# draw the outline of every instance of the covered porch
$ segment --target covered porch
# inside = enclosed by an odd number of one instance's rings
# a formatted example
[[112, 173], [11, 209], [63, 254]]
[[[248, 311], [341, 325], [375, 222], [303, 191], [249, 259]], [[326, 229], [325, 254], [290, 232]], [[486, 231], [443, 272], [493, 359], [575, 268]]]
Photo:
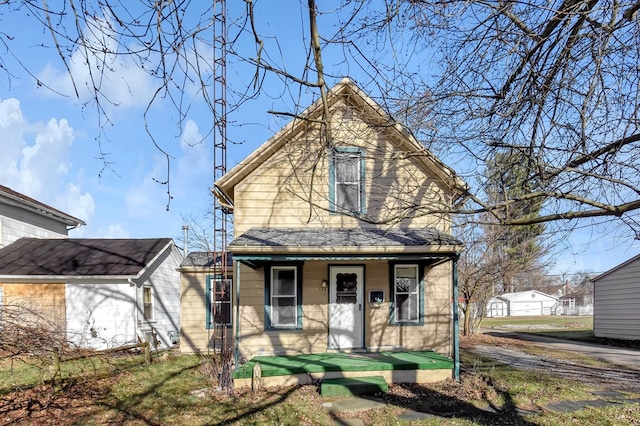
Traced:
[[350, 353], [338, 352], [330, 353], [269, 356], [256, 356], [246, 363], [239, 366], [234, 374], [234, 384], [236, 388], [248, 388], [278, 386], [290, 386], [319, 383], [326, 379], [349, 378], [383, 377], [387, 384], [402, 383], [425, 383], [439, 381], [454, 377], [454, 360], [431, 351], [396, 351], [392, 352], [364, 352]]

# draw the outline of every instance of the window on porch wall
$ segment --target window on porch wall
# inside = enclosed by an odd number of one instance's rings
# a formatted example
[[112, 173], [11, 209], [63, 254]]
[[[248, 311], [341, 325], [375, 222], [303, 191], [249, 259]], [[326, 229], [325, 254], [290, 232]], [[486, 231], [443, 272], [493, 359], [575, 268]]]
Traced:
[[300, 267], [295, 265], [283, 265], [267, 267], [265, 308], [266, 318], [265, 328], [294, 328], [298, 329], [302, 328], [301, 286], [301, 274]]
[[214, 276], [208, 275], [207, 278], [206, 298], [207, 302], [207, 328], [214, 328], [215, 325], [220, 325], [231, 326], [231, 297], [232, 279], [222, 280], [221, 276]]
[[393, 312], [392, 321], [395, 323], [420, 323], [421, 319], [421, 308], [420, 287], [421, 283], [419, 275], [419, 265], [395, 265], [393, 276]]

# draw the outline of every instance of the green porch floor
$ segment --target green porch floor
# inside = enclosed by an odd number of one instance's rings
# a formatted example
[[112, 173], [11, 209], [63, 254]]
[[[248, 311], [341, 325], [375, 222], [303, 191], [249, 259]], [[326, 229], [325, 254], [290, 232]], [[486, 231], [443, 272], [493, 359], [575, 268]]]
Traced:
[[454, 365], [451, 359], [431, 351], [406, 351], [402, 352], [356, 353], [335, 353], [309, 354], [285, 356], [256, 356], [246, 363], [240, 366], [234, 374], [234, 379], [244, 379], [251, 378], [253, 369], [256, 363], [260, 363], [262, 377], [282, 376], [309, 373], [336, 372], [365, 371], [421, 370], [448, 369], [453, 369]]

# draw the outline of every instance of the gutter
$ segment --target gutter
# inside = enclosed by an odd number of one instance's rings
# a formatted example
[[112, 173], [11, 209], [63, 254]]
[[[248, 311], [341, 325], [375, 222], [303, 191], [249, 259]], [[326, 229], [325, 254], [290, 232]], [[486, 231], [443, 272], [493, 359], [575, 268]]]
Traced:
[[133, 326], [134, 335], [138, 338], [138, 324], [142, 324], [139, 320], [139, 315], [138, 296], [137, 287], [138, 287], [137, 283], [133, 281], [134, 280], [130, 278], [126, 281], [131, 285], [129, 286], [134, 287], [134, 308], [135, 314], [133, 318], [134, 323]]
[[214, 185], [210, 190], [215, 197], [222, 208], [228, 213], [232, 213], [234, 209], [233, 202], [229, 196], [218, 186]]

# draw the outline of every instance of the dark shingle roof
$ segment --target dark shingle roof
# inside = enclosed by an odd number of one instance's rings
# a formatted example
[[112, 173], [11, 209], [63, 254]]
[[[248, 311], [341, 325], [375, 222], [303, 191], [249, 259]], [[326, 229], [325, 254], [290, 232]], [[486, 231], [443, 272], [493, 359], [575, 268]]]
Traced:
[[[215, 263], [214, 260], [214, 252], [190, 252], [187, 256], [183, 261], [180, 266], [183, 267], [203, 267], [207, 268], [209, 267], [220, 266], [221, 256], [219, 255], [215, 257]], [[233, 258], [231, 253], [228, 253], [227, 258], [227, 266], [232, 266]]]
[[22, 238], [6, 247], [0, 249], [0, 275], [35, 276], [135, 276], [171, 242], [171, 238], [143, 239], [52, 239]]
[[231, 242], [230, 246], [243, 247], [258, 247], [262, 246], [277, 247], [376, 247], [406, 247], [463, 245], [461, 241], [451, 236], [432, 228], [416, 229], [397, 229], [358, 228], [350, 229], [296, 228], [252, 228]]

